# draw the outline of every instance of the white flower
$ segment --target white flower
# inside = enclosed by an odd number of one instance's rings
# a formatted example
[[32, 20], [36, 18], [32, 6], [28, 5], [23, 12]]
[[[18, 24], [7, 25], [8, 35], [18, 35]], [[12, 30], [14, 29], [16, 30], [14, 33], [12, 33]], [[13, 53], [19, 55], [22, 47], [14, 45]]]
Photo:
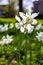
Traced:
[[37, 22], [34, 18], [32, 23], [33, 25], [37, 24]]
[[12, 22], [9, 27], [11, 30], [14, 26], [14, 24]]
[[18, 23], [15, 24], [15, 25], [18, 30], [20, 28], [20, 24]]
[[21, 21], [19, 17], [16, 16], [15, 18], [17, 19], [19, 23], [16, 23], [15, 25], [18, 30], [19, 28], [22, 33], [27, 31], [28, 33], [32, 33], [32, 32], [34, 28], [35, 27], [30, 24], [25, 24], [25, 21], [23, 20]]
[[[15, 17], [18, 22], [18, 23], [15, 24], [15, 25], [18, 30], [19, 28], [21, 32], [24, 33], [24, 32], [27, 33], [32, 33], [34, 29], [34, 26], [31, 25], [34, 24], [34, 25], [38, 23], [37, 22], [34, 18], [37, 16], [38, 16], [39, 13], [37, 13], [31, 14], [31, 11], [30, 10], [25, 13], [27, 14], [25, 14], [21, 12], [19, 12], [20, 16], [19, 18], [17, 15]], [[20, 18], [21, 16], [22, 20]]]
[[8, 39], [3, 39], [2, 41], [2, 45], [6, 44], [7, 40]]
[[38, 33], [37, 31], [36, 39], [37, 37], [38, 41], [43, 41], [43, 32]]
[[37, 16], [38, 16], [39, 13], [35, 13], [31, 14], [31, 12], [26, 12], [26, 14], [22, 13], [24, 12], [19, 12], [20, 16], [20, 18], [21, 16], [24, 21], [25, 19], [25, 23], [30, 23], [34, 25], [38, 23], [37, 22], [34, 18]]
[[8, 30], [8, 24], [3, 25], [5, 26], [1, 25], [0, 26], [0, 32], [3, 32]]
[[11, 43], [13, 39], [12, 38], [13, 36], [6, 35], [8, 36], [4, 37], [6, 36], [3, 36], [0, 42], [1, 45], [7, 44]]
[[2, 27], [0, 31], [0, 32], [4, 32], [4, 27]]
[[25, 23], [25, 20], [20, 21], [22, 20], [20, 18], [16, 16], [15, 18], [18, 20], [18, 24], [17, 22], [15, 25], [18, 30], [19, 28], [22, 33], [28, 32], [26, 33], [32, 33], [34, 28], [35, 27], [30, 24]]
[[7, 38], [8, 43], [11, 43], [13, 39], [12, 38], [13, 36], [6, 35], [8, 36], [6, 36]]
[[0, 33], [2, 31], [3, 25], [0, 25]]
[[3, 26], [4, 25], [0, 25], [0, 30]]
[[7, 31], [8, 29], [8, 24], [5, 24], [4, 27], [4, 31]]
[[42, 25], [40, 24], [38, 24], [35, 29], [36, 30], [40, 30], [42, 27]]
[[28, 23], [27, 28], [28, 33], [32, 33], [34, 29], [34, 25], [33, 27], [30, 23], [29, 25]]
[[17, 22], [15, 25], [18, 30], [19, 28], [22, 33], [28, 31], [26, 32], [31, 33], [33, 31], [34, 27], [30, 24], [25, 23], [25, 20], [20, 21], [22, 20], [20, 18], [16, 16], [15, 18], [18, 20], [18, 24]]
[[4, 35], [1, 40], [1, 45], [4, 45], [6, 43], [6, 39]]

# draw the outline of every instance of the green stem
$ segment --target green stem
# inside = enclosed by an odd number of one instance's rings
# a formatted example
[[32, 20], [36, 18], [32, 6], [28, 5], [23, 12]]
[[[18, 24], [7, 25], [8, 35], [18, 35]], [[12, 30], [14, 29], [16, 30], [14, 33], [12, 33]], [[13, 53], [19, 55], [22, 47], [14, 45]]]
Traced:
[[38, 44], [39, 48], [38, 49], [40, 55], [41, 53], [41, 42], [38, 42]]
[[26, 39], [25, 50], [25, 65], [27, 65], [27, 38], [28, 38], [26, 34]]
[[[37, 40], [36, 45], [37, 52], [36, 52], [38, 55], [40, 57], [41, 53], [41, 40], [40, 42], [38, 41]], [[40, 58], [39, 58], [37, 57], [39, 60], [40, 62]], [[38, 47], [38, 48], [37, 49], [37, 47]]]
[[19, 48], [19, 52], [18, 61], [18, 65], [20, 65], [20, 50]]
[[30, 43], [30, 65], [33, 65], [31, 63], [32, 57], [32, 53], [31, 42]]
[[41, 55], [41, 42], [39, 42], [39, 55]]
[[20, 32], [20, 36], [19, 36], [20, 40], [18, 44], [19, 44], [18, 47], [19, 48], [18, 53], [19, 53], [18, 56], [18, 65], [20, 65], [20, 49], [21, 45], [20, 47], [21, 43], [21, 38], [20, 37], [21, 37], [21, 33]]

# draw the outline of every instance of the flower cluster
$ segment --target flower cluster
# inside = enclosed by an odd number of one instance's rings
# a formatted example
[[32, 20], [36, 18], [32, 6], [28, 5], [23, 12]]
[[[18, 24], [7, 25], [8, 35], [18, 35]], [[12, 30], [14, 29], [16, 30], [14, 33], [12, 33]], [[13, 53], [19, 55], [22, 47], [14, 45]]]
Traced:
[[[39, 13], [34, 13], [32, 14], [32, 11], [30, 11], [30, 9], [27, 10], [26, 14], [24, 14], [23, 12], [19, 12], [20, 17], [18, 17], [17, 15], [15, 17], [18, 22], [15, 25], [17, 29], [20, 29], [20, 30], [22, 33], [29, 33], [29, 34], [33, 32], [34, 29], [36, 31], [37, 35], [36, 35], [36, 38], [38, 39], [38, 41], [43, 41], [43, 32], [38, 33], [38, 30], [43, 29], [43, 25], [42, 24], [39, 24], [37, 23], [36, 19], [34, 19], [35, 17], [38, 16]], [[37, 25], [36, 24], [37, 24]], [[36, 25], [36, 26], [35, 25]]]
[[0, 25], [0, 32], [4, 32], [9, 30], [7, 29], [11, 29], [15, 26], [14, 25], [12, 22], [10, 25], [6, 24], [3, 26], [4, 25]]
[[[37, 21], [34, 19], [36, 16], [38, 16], [39, 13], [34, 13], [32, 14], [31, 11], [27, 11], [25, 15], [23, 12], [19, 12], [20, 17], [17, 16], [17, 15], [15, 17], [18, 22], [18, 23], [16, 23], [15, 25], [17, 29], [20, 29], [20, 30], [22, 33], [32, 33], [34, 29], [34, 26], [32, 26], [37, 24]], [[21, 18], [23, 19], [21, 20]], [[20, 17], [22, 17], [20, 18]]]
[[3, 25], [5, 26], [1, 25], [0, 26], [0, 32], [3, 32], [8, 30], [8, 24]]
[[8, 34], [5, 38], [5, 36], [3, 36], [0, 42], [1, 45], [8, 44], [12, 42], [13, 41], [12, 37], [14, 36], [9, 36]]

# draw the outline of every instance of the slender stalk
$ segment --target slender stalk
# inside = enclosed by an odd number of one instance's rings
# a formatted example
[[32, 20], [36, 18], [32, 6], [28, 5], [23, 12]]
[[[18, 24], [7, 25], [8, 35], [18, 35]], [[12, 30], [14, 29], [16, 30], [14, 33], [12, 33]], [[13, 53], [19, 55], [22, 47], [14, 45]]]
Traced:
[[32, 56], [32, 51], [30, 49], [30, 65], [33, 65], [31, 64]]
[[31, 40], [30, 42], [30, 65], [33, 65], [31, 64], [32, 56], [32, 51], [31, 44]]
[[22, 43], [21, 38], [21, 34], [20, 32], [19, 39], [20, 39], [18, 49], [19, 47], [19, 51], [17, 52], [19, 52], [18, 57], [18, 65], [20, 65], [20, 53], [21, 41]]
[[[38, 49], [40, 55], [41, 53], [41, 42], [38, 42]], [[37, 46], [36, 45], [36, 47], [37, 47]]]
[[41, 42], [39, 42], [39, 50], [38, 48], [39, 52], [39, 55], [41, 55]]
[[39, 58], [39, 62], [41, 62], [41, 58], [40, 60], [41, 56], [41, 41], [37, 43], [39, 43], [39, 50], [38, 48], [39, 52], [38, 56], [39, 54], [39, 56], [38, 60]]
[[19, 52], [18, 61], [18, 65], [20, 65], [20, 50], [19, 48]]
[[[36, 45], [37, 53], [36, 51], [37, 55], [36, 56], [39, 60], [38, 64], [40, 62], [40, 58], [39, 58], [41, 54], [41, 40], [40, 43], [37, 39]], [[38, 45], [38, 49], [37, 47]], [[39, 57], [38, 58], [38, 56], [39, 56]]]
[[25, 50], [25, 65], [27, 65], [27, 38], [28, 38], [26, 34], [26, 39]]

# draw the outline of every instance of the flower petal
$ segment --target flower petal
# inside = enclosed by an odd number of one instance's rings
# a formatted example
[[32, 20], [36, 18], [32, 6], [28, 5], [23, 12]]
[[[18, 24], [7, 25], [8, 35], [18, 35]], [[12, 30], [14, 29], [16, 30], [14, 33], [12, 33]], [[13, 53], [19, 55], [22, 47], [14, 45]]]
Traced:
[[0, 44], [2, 44], [2, 41], [0, 41]]
[[12, 22], [9, 27], [11, 30], [14, 26], [14, 24]]
[[19, 13], [19, 14], [22, 19], [26, 19], [26, 15], [24, 13], [20, 12]]
[[32, 33], [34, 28], [35, 27], [30, 24], [28, 24], [27, 27], [28, 33]]
[[31, 17], [34, 18], [38, 16], [40, 14], [38, 13], [33, 13]]
[[38, 24], [35, 29], [36, 30], [40, 30], [42, 26], [41, 24]]
[[37, 23], [37, 22], [34, 18], [31, 24], [36, 25]]
[[19, 23], [16, 23], [15, 25], [18, 30], [20, 27]]
[[15, 17], [18, 22], [20, 23], [21, 19], [16, 15]]
[[23, 34], [24, 31], [24, 27], [21, 27], [20, 30]]
[[26, 16], [31, 16], [32, 10], [29, 6], [27, 10]]
[[26, 17], [31, 17], [31, 12], [27, 13], [26, 12]]
[[26, 22], [25, 18], [23, 21], [22, 19], [22, 23], [25, 24]]
[[39, 34], [37, 31], [36, 39], [37, 37], [38, 41], [43, 41], [43, 32], [39, 32]]

